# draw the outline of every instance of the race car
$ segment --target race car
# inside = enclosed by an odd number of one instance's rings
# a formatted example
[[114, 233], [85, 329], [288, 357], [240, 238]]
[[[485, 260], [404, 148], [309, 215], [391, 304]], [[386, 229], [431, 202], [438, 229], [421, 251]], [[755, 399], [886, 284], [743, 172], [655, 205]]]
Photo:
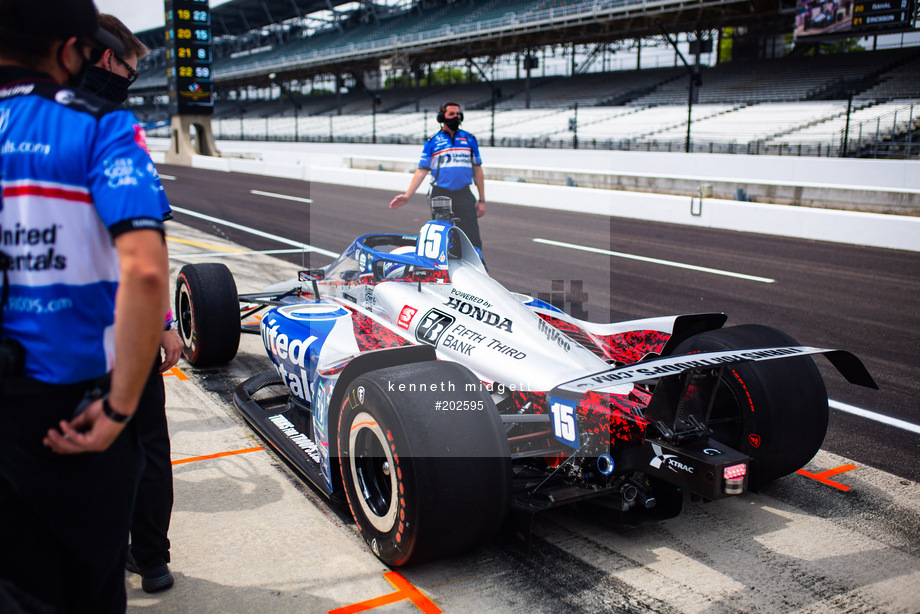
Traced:
[[301, 475], [332, 500], [346, 505], [373, 553], [391, 567], [428, 561], [473, 548], [505, 526], [527, 544], [535, 513], [575, 503], [621, 525], [635, 525], [676, 516], [687, 498], [714, 500], [741, 494], [803, 467], [821, 447], [829, 420], [825, 384], [811, 356], [822, 354], [853, 384], [878, 387], [859, 359], [847, 351], [803, 346], [782, 331], [756, 324], [724, 328], [725, 313], [697, 313], [601, 324], [578, 319], [537, 298], [509, 291], [487, 272], [480, 253], [453, 221], [449, 203], [434, 203], [432, 219], [416, 235], [370, 234], [359, 237], [332, 263], [253, 294], [238, 294], [231, 272], [221, 263], [184, 265], [177, 278], [175, 303], [186, 361], [200, 367], [223, 365], [236, 357], [241, 333], [259, 334], [274, 369], [246, 380], [234, 391], [234, 405], [248, 423]]

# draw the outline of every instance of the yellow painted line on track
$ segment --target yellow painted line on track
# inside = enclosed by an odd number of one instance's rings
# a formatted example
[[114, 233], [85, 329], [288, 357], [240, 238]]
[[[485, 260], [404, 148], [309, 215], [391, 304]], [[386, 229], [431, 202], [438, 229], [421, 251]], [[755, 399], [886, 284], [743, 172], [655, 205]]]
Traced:
[[174, 237], [167, 237], [167, 241], [170, 242], [186, 245], [207, 249], [212, 249], [221, 252], [241, 253], [245, 253], [245, 251], [226, 247], [227, 246], [220, 246], [187, 240]]

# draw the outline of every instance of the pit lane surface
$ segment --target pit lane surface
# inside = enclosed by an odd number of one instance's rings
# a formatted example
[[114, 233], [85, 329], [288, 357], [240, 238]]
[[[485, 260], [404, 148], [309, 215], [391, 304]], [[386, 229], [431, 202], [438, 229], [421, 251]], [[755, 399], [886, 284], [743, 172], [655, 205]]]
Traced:
[[[861, 358], [880, 386], [879, 392], [850, 385], [822, 358], [817, 359], [832, 400], [920, 426], [920, 257], [917, 253], [655, 223], [490, 203], [481, 225], [486, 258], [491, 274], [510, 289], [564, 302], [565, 309], [581, 309], [591, 321], [611, 321], [671, 314], [716, 311], [729, 315], [728, 326], [756, 322], [781, 328], [805, 345], [847, 349]], [[393, 194], [389, 192], [233, 173], [198, 170], [161, 165], [160, 172], [176, 179], [163, 182], [172, 205], [338, 253], [360, 234], [376, 232], [416, 233], [428, 216], [424, 198], [417, 195], [402, 209], [392, 212], [386, 206]], [[920, 482], [920, 434], [833, 409], [824, 450]], [[276, 241], [177, 212], [176, 220], [216, 234], [258, 251], [289, 247]], [[297, 254], [277, 256], [303, 266], [321, 266], [331, 261], [327, 256]], [[772, 283], [671, 266], [676, 263], [773, 280]], [[556, 243], [592, 248], [666, 262], [652, 262], [584, 251]]]
[[[397, 612], [439, 611], [450, 612], [917, 612], [920, 602], [915, 588], [920, 578], [920, 485], [862, 465], [842, 472], [853, 460], [823, 451], [805, 468], [824, 482], [797, 474], [776, 482], [764, 492], [708, 504], [688, 502], [681, 517], [624, 534], [573, 507], [538, 515], [529, 552], [500, 536], [466, 555], [399, 572], [437, 609], [422, 610], [405, 599], [377, 609], [344, 611]], [[176, 588], [163, 594], [142, 594], [136, 576], [129, 577], [130, 612], [327, 612], [391, 595], [394, 589], [383, 577], [387, 571], [366, 548], [343, 510], [336, 510], [312, 489], [297, 482], [283, 465], [266, 452], [256, 451], [177, 466], [176, 506], [171, 533]], [[247, 336], [236, 359], [224, 369], [195, 369], [181, 362], [189, 381], [167, 378], [174, 460], [190, 461], [220, 448], [244, 452], [257, 444], [231, 408], [230, 392], [241, 379], [270, 368], [257, 338]], [[298, 267], [270, 258], [237, 252], [240, 247], [176, 224], [169, 240], [174, 272], [184, 262], [224, 261], [234, 272], [241, 292], [253, 291], [274, 280], [289, 278]], [[214, 257], [193, 256], [211, 250]]]

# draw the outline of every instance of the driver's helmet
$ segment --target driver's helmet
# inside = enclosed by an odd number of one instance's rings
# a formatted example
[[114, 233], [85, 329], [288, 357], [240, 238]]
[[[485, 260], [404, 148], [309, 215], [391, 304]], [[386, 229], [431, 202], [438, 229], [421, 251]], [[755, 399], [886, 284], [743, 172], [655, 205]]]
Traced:
[[[399, 279], [406, 276], [408, 267], [408, 265], [392, 262], [386, 262], [383, 271], [384, 275], [384, 279]], [[410, 245], [398, 247], [389, 252], [391, 255], [407, 255], [415, 253], [415, 246]]]

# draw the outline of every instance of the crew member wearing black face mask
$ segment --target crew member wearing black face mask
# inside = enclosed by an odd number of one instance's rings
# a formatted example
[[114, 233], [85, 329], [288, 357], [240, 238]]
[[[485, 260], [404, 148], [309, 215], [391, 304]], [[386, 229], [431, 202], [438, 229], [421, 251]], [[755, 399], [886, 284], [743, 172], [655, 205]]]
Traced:
[[[170, 588], [175, 582], [168, 566], [170, 559], [168, 532], [174, 498], [170, 445], [162, 373], [174, 367], [181, 354], [182, 342], [171, 321], [171, 317], [167, 316], [169, 321], [161, 337], [162, 355], [158, 352], [155, 364], [139, 401], [135, 419], [144, 449], [145, 465], [138, 487], [130, 533], [130, 544], [127, 555], [127, 570], [141, 575], [142, 590], [151, 593]], [[128, 87], [137, 80], [136, 62], [148, 53], [147, 49], [121, 21], [112, 15], [103, 13], [99, 15], [100, 28], [110, 33], [123, 44], [125, 51], [121, 55], [110, 49], [106, 49], [96, 63], [87, 71], [82, 90], [118, 104], [124, 103], [128, 96]], [[165, 217], [171, 218], [171, 211]]]
[[131, 32], [123, 23], [112, 15], [100, 14], [99, 19], [100, 27], [122, 41], [125, 51], [121, 54], [110, 48], [105, 49], [95, 62], [86, 70], [82, 84], [82, 91], [90, 93], [115, 103], [122, 104], [127, 100], [129, 87], [137, 80], [138, 74], [136, 69], [138, 61], [149, 51]]
[[[481, 249], [482, 245], [479, 228], [478, 219], [485, 214], [484, 177], [478, 143], [473, 135], [460, 129], [463, 114], [457, 102], [447, 102], [438, 109], [438, 120], [442, 127], [439, 132], [426, 141], [420, 161], [406, 192], [393, 198], [389, 205], [392, 210], [404, 205], [420, 186], [428, 172], [432, 173], [430, 197], [446, 196], [451, 197], [454, 215], [459, 218], [459, 226], [474, 246]], [[479, 195], [478, 202], [469, 188], [475, 182]]]
[[5, 302], [0, 332], [5, 368], [0, 374], [0, 611], [40, 611], [95, 614], [122, 614], [126, 611], [125, 546], [143, 458], [137, 425], [132, 419], [152, 365], [163, 323], [170, 278], [161, 216], [168, 207], [133, 114], [99, 98], [76, 94], [71, 87], [87, 65], [98, 61], [106, 47], [124, 56], [123, 44], [100, 28], [93, 0], [0, 0], [0, 189], [0, 251], [5, 253], [0, 302]]

